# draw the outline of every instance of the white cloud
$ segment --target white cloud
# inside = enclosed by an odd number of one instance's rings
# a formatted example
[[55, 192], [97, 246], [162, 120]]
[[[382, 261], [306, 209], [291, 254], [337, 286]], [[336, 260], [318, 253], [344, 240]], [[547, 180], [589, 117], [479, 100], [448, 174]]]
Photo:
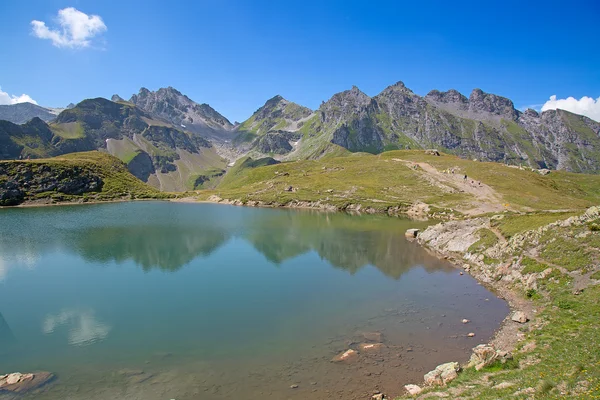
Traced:
[[600, 96], [595, 101], [593, 98], [585, 96], [578, 100], [573, 97], [569, 97], [566, 99], [557, 99], [557, 95], [553, 95], [542, 107], [542, 111], [558, 109], [566, 110], [577, 114], [586, 116], [596, 121], [600, 122]]
[[10, 105], [14, 104], [27, 102], [35, 104], [37, 104], [38, 103], [29, 96], [30, 95], [25, 94], [19, 95], [21, 96], [10, 95], [7, 93], [2, 91], [0, 86], [0, 105]]
[[35, 20], [31, 21], [33, 35], [41, 39], [50, 39], [55, 47], [84, 48], [91, 46], [91, 39], [107, 30], [107, 28], [100, 16], [96, 15], [88, 15], [72, 7], [68, 7], [58, 11], [57, 23], [61, 26], [55, 29], [51, 29], [42, 21]]

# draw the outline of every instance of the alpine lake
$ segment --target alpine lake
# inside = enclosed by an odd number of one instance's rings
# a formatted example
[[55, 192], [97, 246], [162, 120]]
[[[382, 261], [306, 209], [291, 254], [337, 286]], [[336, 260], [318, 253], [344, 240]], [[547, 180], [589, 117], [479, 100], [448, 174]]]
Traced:
[[[423, 375], [445, 361], [467, 361], [473, 347], [490, 339], [509, 310], [507, 304], [472, 279], [404, 237], [407, 228], [425, 228], [428, 223], [384, 216], [364, 216], [296, 210], [251, 208], [199, 203], [134, 202], [33, 208], [0, 209], [0, 373], [50, 371], [56, 379], [36, 391], [17, 396], [22, 399], [57, 400], [141, 399], [145, 400], [232, 399], [370, 399], [376, 389], [392, 397], [403, 393], [405, 383], [422, 383]], [[358, 352], [340, 363], [331, 360], [350, 348]], [[0, 399], [13, 399], [13, 394], [0, 394]]]

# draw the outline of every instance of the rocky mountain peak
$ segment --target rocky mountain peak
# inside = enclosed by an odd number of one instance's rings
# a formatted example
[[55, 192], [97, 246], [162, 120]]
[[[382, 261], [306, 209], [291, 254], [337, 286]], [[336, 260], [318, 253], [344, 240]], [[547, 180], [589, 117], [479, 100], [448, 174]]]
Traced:
[[269, 108], [276, 106], [280, 103], [287, 103], [287, 99], [286, 101], [281, 95], [277, 95], [266, 101], [264, 106], [262, 107], [271, 107]]
[[334, 95], [326, 102], [320, 105], [320, 109], [322, 121], [327, 122], [343, 120], [355, 114], [359, 113], [365, 109], [371, 101], [371, 98], [363, 92], [357, 87], [353, 85], [352, 89], [341, 92]]
[[525, 115], [529, 117], [533, 117], [535, 118], [539, 117], [539, 113], [533, 109], [529, 108], [524, 111], [524, 115]]
[[227, 119], [207, 104], [198, 104], [174, 88], [170, 86], [165, 88], [160, 88], [156, 91], [150, 91], [142, 86], [138, 94], [131, 97], [130, 102], [145, 111], [165, 120], [169, 121], [175, 125], [194, 132], [218, 138], [217, 131], [229, 131], [234, 127]]
[[114, 94], [113, 96], [112, 94], [111, 101], [116, 102], [124, 102], [125, 100], [117, 94]]
[[451, 89], [444, 92], [436, 90], [430, 91], [424, 98], [435, 101], [441, 103], [457, 103], [466, 104], [469, 100], [463, 95], [455, 89]]
[[402, 81], [399, 81], [394, 84], [389, 86], [383, 90], [381, 94], [390, 93], [392, 92], [397, 93], [413, 94], [413, 92], [408, 88], [405, 85]]
[[513, 102], [507, 98], [493, 94], [486, 93], [477, 88], [472, 91], [469, 100], [469, 110], [473, 112], [486, 112], [504, 117], [505, 118], [516, 119], [517, 115], [517, 111], [515, 110]]

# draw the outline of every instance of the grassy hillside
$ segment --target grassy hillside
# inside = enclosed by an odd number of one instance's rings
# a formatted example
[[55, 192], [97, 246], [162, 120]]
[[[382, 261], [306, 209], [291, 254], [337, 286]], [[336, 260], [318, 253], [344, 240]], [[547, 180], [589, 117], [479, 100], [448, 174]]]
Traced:
[[132, 175], [121, 161], [106, 153], [91, 151], [92, 152], [73, 153], [53, 158], [17, 161], [0, 161], [0, 202], [4, 205], [14, 205], [22, 203], [41, 203], [103, 201], [130, 199], [157, 198], [166, 198], [171, 196], [147, 185]]
[[[535, 171], [510, 167], [496, 163], [486, 163], [467, 160], [444, 154], [440, 156], [428, 155], [421, 151], [391, 151], [376, 155], [360, 153], [345, 157], [290, 162], [253, 168], [233, 168], [225, 177], [215, 191], [202, 193], [206, 197], [215, 194], [222, 198], [283, 204], [293, 201], [321, 202], [343, 208], [351, 204], [358, 204], [381, 211], [391, 207], [406, 207], [416, 202], [422, 202], [441, 208], [452, 208], [460, 211], [475, 210], [479, 213], [485, 213], [486, 209], [479, 207], [479, 203], [493, 203], [494, 208], [487, 211], [499, 211], [505, 209], [517, 211], [556, 210], [578, 210], [600, 203], [600, 176], [553, 171], [548, 175], [542, 175]], [[465, 173], [469, 179], [464, 180]]]

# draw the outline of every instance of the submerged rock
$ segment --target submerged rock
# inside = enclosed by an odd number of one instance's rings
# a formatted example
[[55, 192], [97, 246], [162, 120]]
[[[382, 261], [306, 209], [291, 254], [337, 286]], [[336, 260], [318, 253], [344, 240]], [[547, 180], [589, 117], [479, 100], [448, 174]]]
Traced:
[[384, 345], [381, 343], [361, 343], [358, 345], [360, 351], [369, 352], [375, 352], [381, 350], [381, 349]]
[[380, 332], [375, 331], [371, 332], [363, 332], [362, 335], [366, 341], [381, 343], [383, 342], [383, 334]]
[[5, 375], [0, 375], [0, 393], [5, 392], [20, 394], [36, 389], [51, 381], [54, 377], [53, 373], [42, 371], [39, 372], [22, 374], [18, 372]]
[[437, 385], [445, 385], [458, 377], [458, 372], [460, 369], [458, 362], [450, 362], [443, 364], [439, 365], [432, 371], [424, 375], [424, 380], [426, 384], [430, 386]]
[[332, 358], [331, 362], [352, 362], [356, 360], [358, 356], [358, 352], [352, 349], [348, 349]]

